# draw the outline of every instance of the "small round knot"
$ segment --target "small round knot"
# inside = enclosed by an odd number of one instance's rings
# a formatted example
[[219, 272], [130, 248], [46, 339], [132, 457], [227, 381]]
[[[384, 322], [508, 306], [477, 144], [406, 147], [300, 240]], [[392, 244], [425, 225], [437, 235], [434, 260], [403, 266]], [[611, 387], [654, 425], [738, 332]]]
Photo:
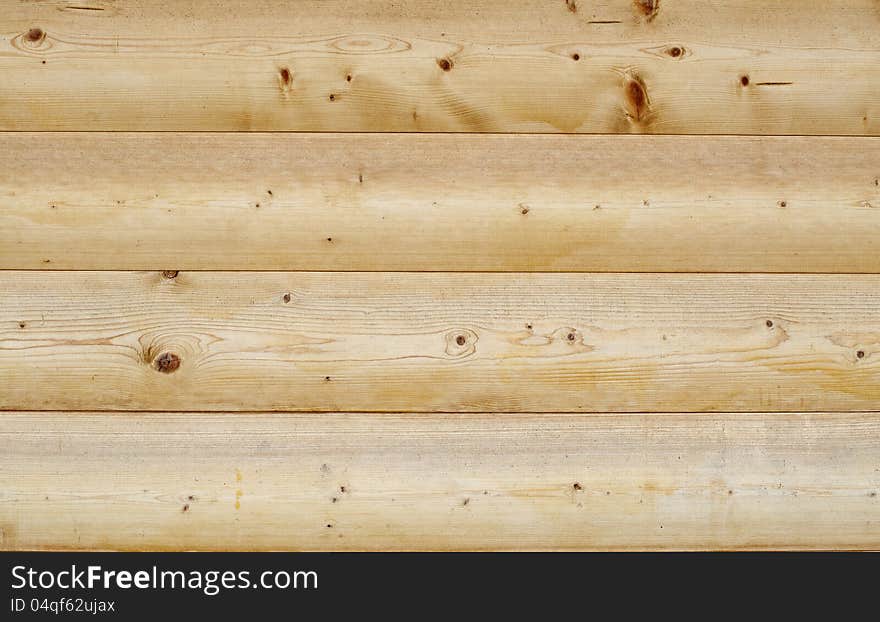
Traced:
[[181, 360], [175, 353], [165, 352], [157, 357], [154, 362], [154, 366], [156, 370], [162, 373], [171, 373], [177, 370], [181, 364]]
[[166, 270], [162, 272], [162, 276], [167, 279], [174, 279], [178, 276], [179, 272], [175, 270]]
[[36, 27], [31, 29], [26, 33], [25, 37], [28, 41], [32, 43], [37, 44], [41, 42], [45, 39], [46, 33], [40, 28]]
[[582, 347], [589, 349], [589, 347], [584, 342], [584, 335], [579, 332], [575, 327], [567, 327], [563, 326], [554, 330], [552, 335], [551, 340], [557, 343], [561, 343], [571, 347], [576, 347], [579, 351]]
[[445, 72], [450, 71], [453, 67], [453, 62], [449, 59], [444, 57], [437, 59], [437, 63], [440, 68]]
[[446, 353], [452, 356], [461, 357], [475, 352], [475, 345], [478, 339], [476, 333], [467, 329], [457, 329], [446, 334]]
[[858, 350], [856, 353], [857, 358], [861, 359], [865, 357], [865, 352], [862, 350]]

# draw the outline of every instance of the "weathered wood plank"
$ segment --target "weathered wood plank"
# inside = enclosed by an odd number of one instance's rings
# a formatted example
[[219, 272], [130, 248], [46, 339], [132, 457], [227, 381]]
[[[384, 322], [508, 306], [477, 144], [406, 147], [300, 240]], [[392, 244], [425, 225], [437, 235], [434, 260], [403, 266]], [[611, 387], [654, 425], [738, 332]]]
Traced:
[[228, 410], [419, 411], [768, 411], [873, 410], [880, 399], [880, 275], [467, 274], [182, 272], [178, 273], [0, 271], [0, 408], [8, 410]]
[[880, 105], [876, 96], [880, 73], [880, 13], [876, 0], [786, 1], [745, 0], [734, 3], [644, 0], [476, 0], [465, 2], [342, 0], [242, 3], [237, 0], [197, 0], [168, 3], [52, 0], [37, 2], [2, 0], [0, 7], [0, 130], [272, 130], [819, 134], [880, 134]]
[[241, 270], [350, 270], [880, 272], [880, 138], [631, 137], [502, 135], [128, 134], [0, 133], [0, 268]]
[[877, 549], [880, 545], [880, 418], [877, 414], [597, 415], [411, 415], [355, 414], [311, 415], [4, 413], [0, 416], [0, 453], [4, 482], [0, 496], [0, 549], [314, 549], [318, 550], [671, 549]]

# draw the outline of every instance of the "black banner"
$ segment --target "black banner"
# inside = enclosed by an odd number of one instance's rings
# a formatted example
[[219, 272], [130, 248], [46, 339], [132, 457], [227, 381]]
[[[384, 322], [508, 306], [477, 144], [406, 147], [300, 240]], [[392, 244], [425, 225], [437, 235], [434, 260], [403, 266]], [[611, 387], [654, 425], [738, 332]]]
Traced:
[[[46, 618], [139, 620], [171, 615], [174, 620], [187, 615], [220, 619], [243, 619], [261, 612], [289, 612], [290, 616], [309, 615], [332, 617], [343, 612], [418, 617], [441, 614], [471, 619], [476, 609], [522, 615], [528, 612], [542, 614], [598, 604], [612, 605], [622, 611], [678, 612], [707, 597], [728, 612], [758, 597], [783, 605], [783, 599], [816, 599], [839, 587], [852, 595], [874, 595], [878, 556], [870, 554], [477, 554], [409, 554], [119, 553], [3, 553], [3, 620]], [[840, 607], [852, 600], [839, 600]]]

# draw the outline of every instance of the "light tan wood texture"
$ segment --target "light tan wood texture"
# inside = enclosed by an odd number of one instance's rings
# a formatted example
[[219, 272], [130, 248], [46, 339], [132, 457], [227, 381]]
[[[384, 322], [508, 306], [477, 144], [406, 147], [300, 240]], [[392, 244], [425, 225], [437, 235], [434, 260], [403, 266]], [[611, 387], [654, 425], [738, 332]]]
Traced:
[[880, 271], [880, 138], [646, 137], [365, 134], [192, 134], [0, 133], [0, 268], [17, 269], [362, 270], [872, 272]]
[[880, 399], [880, 276], [833, 275], [509, 274], [408, 273], [100, 272], [0, 271], [0, 408], [8, 410], [240, 410], [473, 411], [699, 411], [874, 410]]
[[0, 7], [0, 130], [260, 130], [818, 134], [876, 135], [880, 130], [880, 42], [880, 8], [875, 0], [705, 2], [701, 0], [517, 0], [477, 0], [462, 2], [360, 0], [276, 1], [203, 0], [166, 2], [94, 0], [2, 1]]
[[678, 549], [859, 549], [880, 547], [880, 417], [876, 414], [840, 414], [504, 415], [268, 414], [3, 413], [0, 417], [0, 452], [4, 456], [0, 532], [1, 549], [308, 549], [313, 550]]
[[0, 550], [625, 550], [880, 549], [880, 2], [876, 0], [452, 0], [173, 0], [0, 0]]

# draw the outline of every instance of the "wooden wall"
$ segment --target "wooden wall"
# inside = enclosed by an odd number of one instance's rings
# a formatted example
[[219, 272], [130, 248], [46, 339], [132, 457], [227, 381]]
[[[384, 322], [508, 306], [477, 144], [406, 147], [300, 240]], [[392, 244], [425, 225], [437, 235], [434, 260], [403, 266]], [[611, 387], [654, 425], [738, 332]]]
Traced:
[[875, 1], [519, 0], [328, 0], [0, 1], [0, 549], [218, 550], [877, 549], [880, 543], [880, 5]]

